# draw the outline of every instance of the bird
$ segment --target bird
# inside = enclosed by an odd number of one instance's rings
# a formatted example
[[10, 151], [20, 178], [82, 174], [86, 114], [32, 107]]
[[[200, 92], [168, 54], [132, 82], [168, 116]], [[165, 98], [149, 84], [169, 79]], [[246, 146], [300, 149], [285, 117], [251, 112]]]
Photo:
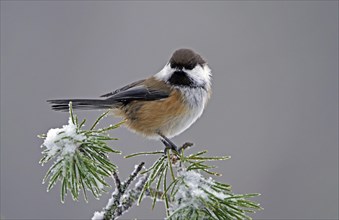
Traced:
[[50, 103], [53, 110], [67, 112], [71, 101], [74, 110], [109, 110], [116, 116], [121, 117], [125, 120], [125, 124], [130, 130], [147, 138], [160, 140], [165, 146], [165, 151], [170, 148], [178, 153], [178, 148], [170, 139], [180, 134], [189, 128], [202, 114], [211, 96], [211, 85], [212, 75], [211, 70], [203, 57], [191, 49], [183, 48], [175, 50], [166, 65], [157, 73], [147, 78], [129, 84], [121, 88], [103, 95], [95, 99], [66, 99], [46, 100]]

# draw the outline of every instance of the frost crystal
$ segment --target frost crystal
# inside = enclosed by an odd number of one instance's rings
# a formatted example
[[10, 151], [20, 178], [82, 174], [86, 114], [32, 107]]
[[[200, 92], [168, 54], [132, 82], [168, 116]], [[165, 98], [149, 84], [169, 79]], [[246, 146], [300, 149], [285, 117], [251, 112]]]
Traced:
[[71, 155], [74, 154], [75, 150], [80, 146], [82, 139], [83, 141], [86, 137], [82, 134], [77, 133], [77, 128], [75, 124], [73, 123], [71, 117], [68, 122], [68, 125], [64, 125], [62, 128], [58, 128], [50, 129], [47, 133], [46, 139], [44, 141], [42, 147], [46, 147], [47, 148], [46, 152], [48, 157], [52, 157], [59, 153], [63, 156], [69, 154], [67, 155]]
[[213, 178], [207, 178], [203, 177], [200, 173], [192, 170], [188, 171], [184, 169], [178, 172], [178, 177], [181, 178], [181, 182], [178, 186], [177, 191], [174, 196], [173, 200], [170, 204], [170, 212], [172, 213], [178, 210], [189, 207], [196, 209], [204, 208], [204, 204], [200, 201], [207, 200], [211, 194], [218, 198], [223, 199], [227, 198], [229, 195], [221, 192], [215, 191], [212, 187], [214, 183]]

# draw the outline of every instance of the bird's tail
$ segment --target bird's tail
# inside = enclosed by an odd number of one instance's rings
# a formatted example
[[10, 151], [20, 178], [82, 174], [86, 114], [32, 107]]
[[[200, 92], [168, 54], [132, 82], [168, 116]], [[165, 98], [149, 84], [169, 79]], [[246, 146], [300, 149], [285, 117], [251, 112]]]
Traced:
[[84, 110], [97, 110], [114, 108], [117, 103], [113, 100], [106, 99], [102, 100], [98, 99], [61, 99], [59, 100], [48, 100], [47, 102], [51, 103], [52, 105], [52, 109], [58, 111], [68, 111], [69, 109], [69, 102], [72, 102], [72, 107], [73, 109]]

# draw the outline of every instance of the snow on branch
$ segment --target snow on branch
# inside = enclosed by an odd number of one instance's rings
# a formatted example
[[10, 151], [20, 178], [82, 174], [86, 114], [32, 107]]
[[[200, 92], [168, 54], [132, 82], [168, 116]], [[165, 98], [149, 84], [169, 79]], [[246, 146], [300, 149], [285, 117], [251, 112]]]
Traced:
[[[48, 170], [43, 181], [48, 181], [48, 191], [59, 181], [61, 188], [61, 201], [63, 202], [68, 191], [72, 194], [74, 200], [78, 199], [81, 189], [87, 202], [87, 196], [86, 191], [90, 191], [97, 199], [110, 186], [106, 181], [107, 176], [113, 178], [115, 185], [115, 189], [105, 207], [100, 211], [95, 212], [92, 218], [94, 220], [107, 220], [116, 219], [120, 217], [136, 204], [140, 204], [144, 198], [152, 198], [152, 210], [157, 202], [161, 202], [165, 205], [166, 213], [166, 219], [221, 219], [234, 220], [251, 219], [250, 214], [262, 209], [259, 204], [249, 199], [260, 194], [236, 194], [232, 192], [230, 185], [216, 181], [213, 177], [222, 175], [211, 170], [217, 167], [209, 165], [210, 162], [227, 160], [229, 156], [206, 156], [207, 151], [205, 150], [186, 155], [186, 151], [191, 149], [192, 143], [185, 143], [177, 152], [173, 150], [136, 153], [124, 157], [127, 158], [142, 156], [158, 156], [155, 162], [148, 168], [144, 167], [145, 163], [141, 162], [125, 181], [121, 181], [118, 175], [118, 167], [109, 160], [108, 153], [121, 153], [109, 147], [107, 142], [116, 139], [109, 137], [108, 131], [118, 128], [123, 122], [100, 129], [95, 128], [98, 124], [108, 113], [107, 111], [98, 118], [88, 131], [83, 128], [86, 120], [79, 122], [77, 116], [72, 113], [72, 103], [69, 104], [70, 116], [68, 123], [61, 128], [50, 129], [47, 134], [39, 136], [44, 139], [41, 147], [45, 148], [42, 153], [44, 157], [39, 161], [42, 165], [54, 159], [54, 163]], [[133, 181], [137, 183], [132, 186]]]
[[[167, 155], [163, 155], [148, 169], [140, 173], [148, 174], [149, 176], [139, 197], [138, 202], [139, 204], [145, 196], [150, 196], [153, 200], [152, 208], [154, 208], [156, 202], [160, 200], [164, 201], [166, 209], [167, 219], [251, 219], [246, 213], [253, 213], [257, 210], [261, 210], [260, 204], [247, 200], [260, 194], [234, 194], [231, 190], [231, 186], [227, 184], [218, 182], [211, 177], [222, 175], [209, 170], [216, 167], [207, 165], [206, 162], [211, 161], [225, 160], [231, 158], [227, 156], [216, 156], [218, 157], [204, 156], [208, 151], [201, 151], [187, 156], [184, 154], [185, 149], [192, 144], [185, 143], [179, 154], [173, 150], [171, 155], [167, 150]], [[155, 155], [159, 152], [142, 152], [127, 156], [126, 158], [143, 155]], [[201, 173], [206, 173], [211, 176], [207, 178]], [[168, 175], [172, 176], [168, 180]]]
[[73, 114], [71, 102], [70, 105], [70, 115], [68, 123], [61, 128], [50, 129], [46, 135], [40, 135], [39, 137], [45, 139], [41, 147], [46, 149], [42, 152], [43, 156], [40, 162], [43, 165], [53, 159], [55, 159], [54, 163], [48, 170], [43, 180], [43, 183], [48, 180], [47, 192], [55, 185], [58, 180], [61, 184], [61, 200], [63, 203], [68, 190], [70, 191], [74, 200], [78, 199], [80, 190], [82, 190], [86, 201], [87, 201], [87, 191], [90, 191], [97, 199], [106, 188], [111, 186], [105, 181], [104, 177], [110, 177], [118, 167], [109, 161], [108, 153], [120, 153], [120, 151], [114, 150], [107, 145], [107, 141], [117, 139], [109, 137], [107, 131], [117, 128], [121, 123], [104, 128], [98, 129], [94, 129], [101, 119], [106, 116], [108, 112], [101, 115], [92, 126], [90, 130], [82, 130], [86, 120], [79, 123], [77, 116]]
[[138, 165], [132, 173], [127, 180], [122, 183], [118, 176], [116, 172], [113, 173], [113, 177], [115, 182], [116, 188], [112, 195], [103, 211], [99, 212], [95, 212], [91, 220], [98, 220], [103, 219], [105, 220], [114, 219], [120, 216], [130, 208], [132, 207], [142, 190], [146, 181], [147, 181], [148, 175], [142, 175], [138, 181], [132, 189], [129, 189], [130, 184], [134, 181], [139, 174], [144, 165], [144, 161]]

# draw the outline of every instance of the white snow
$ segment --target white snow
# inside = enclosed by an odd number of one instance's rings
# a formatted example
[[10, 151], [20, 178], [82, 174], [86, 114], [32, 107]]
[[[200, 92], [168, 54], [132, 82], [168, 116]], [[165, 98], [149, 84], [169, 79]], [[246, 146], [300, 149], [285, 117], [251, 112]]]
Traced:
[[73, 123], [71, 118], [69, 118], [68, 125], [65, 125], [61, 128], [53, 128], [49, 130], [42, 146], [47, 148], [47, 153], [48, 157], [56, 156], [55, 155], [60, 152], [62, 156], [63, 155], [70, 155], [74, 154], [75, 150], [79, 147], [80, 143], [77, 141], [83, 141], [86, 137], [82, 134], [77, 133], [77, 128], [75, 124]]
[[116, 188], [112, 194], [112, 195], [108, 202], [106, 206], [106, 209], [111, 209], [109, 208], [113, 205], [114, 201], [113, 195], [117, 195], [118, 193], [118, 189]]
[[96, 211], [93, 216], [92, 219], [93, 220], [102, 220], [104, 217], [104, 212], [102, 211], [100, 212]]
[[213, 178], [206, 178], [198, 172], [191, 170], [190, 172], [184, 169], [178, 172], [178, 176], [180, 176], [183, 178], [183, 182], [179, 183], [177, 192], [174, 197], [174, 201], [171, 203], [170, 212], [172, 213], [176, 210], [183, 208], [187, 206], [192, 206], [197, 209], [202, 208], [204, 205], [200, 202], [199, 198], [206, 200], [208, 200], [209, 195], [204, 191], [206, 191], [221, 199], [228, 197], [228, 195], [221, 192], [218, 192], [209, 187], [214, 184]]

